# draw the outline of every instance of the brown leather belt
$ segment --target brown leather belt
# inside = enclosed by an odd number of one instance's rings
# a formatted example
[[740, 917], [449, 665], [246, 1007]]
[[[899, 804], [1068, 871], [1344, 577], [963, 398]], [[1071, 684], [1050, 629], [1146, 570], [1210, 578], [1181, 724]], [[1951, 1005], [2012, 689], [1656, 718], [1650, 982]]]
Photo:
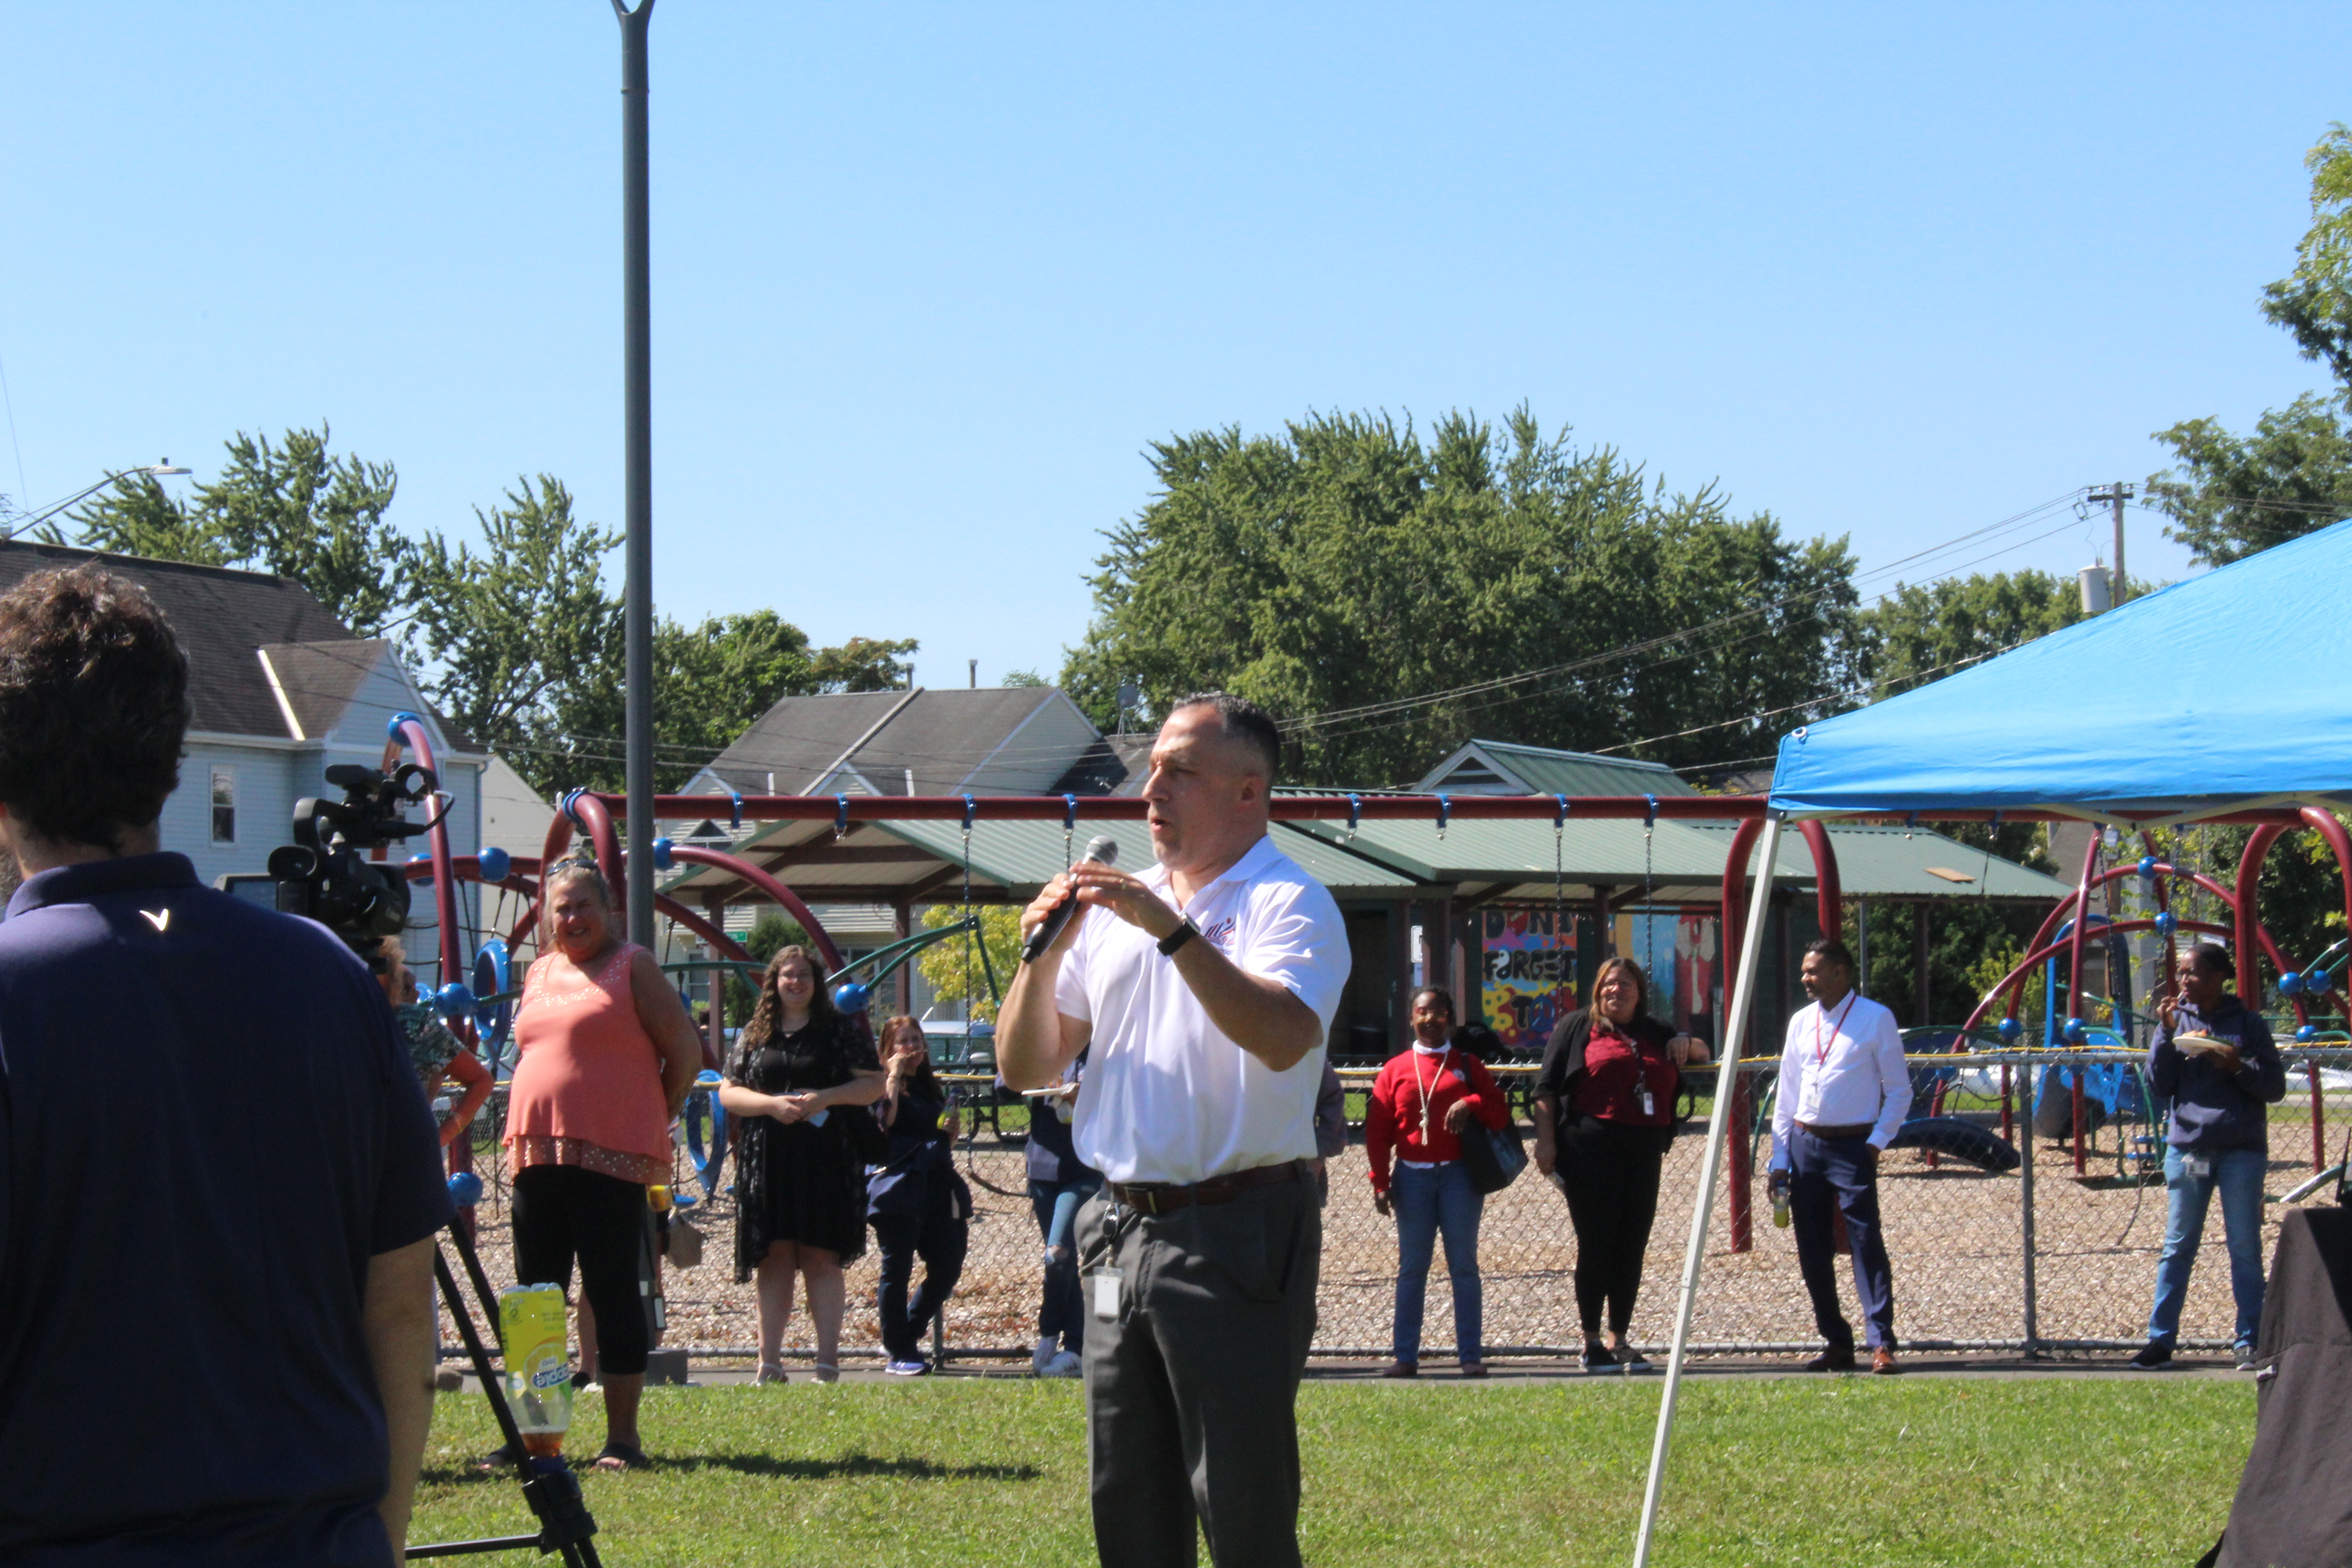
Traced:
[[1108, 1184], [1108, 1189], [1115, 1202], [1147, 1215], [1159, 1215], [1194, 1205], [1211, 1205], [1228, 1202], [1249, 1191], [1296, 1179], [1309, 1168], [1312, 1162], [1300, 1160], [1257, 1167], [1186, 1185], [1168, 1184]]
[[1873, 1123], [1826, 1125], [1811, 1123], [1800, 1121], [1797, 1125], [1817, 1137], [1823, 1139], [1846, 1139], [1866, 1136], [1873, 1129]]

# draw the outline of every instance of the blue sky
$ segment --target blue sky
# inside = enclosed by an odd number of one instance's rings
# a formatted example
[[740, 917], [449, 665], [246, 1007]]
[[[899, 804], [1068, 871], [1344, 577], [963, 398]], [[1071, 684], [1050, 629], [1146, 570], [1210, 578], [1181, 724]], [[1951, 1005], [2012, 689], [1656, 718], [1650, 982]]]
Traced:
[[[1535, 411], [1686, 488], [1711, 481], [1799, 533], [1849, 534], [1868, 570], [2074, 489], [2160, 466], [2150, 431], [2202, 414], [2238, 426], [2324, 379], [2254, 308], [2309, 220], [2303, 152], [2351, 107], [2352, 10], [2338, 6], [967, 6], [661, 0], [652, 26], [656, 605], [681, 618], [771, 605], [819, 637], [914, 636], [925, 684], [1055, 668], [1086, 625], [1097, 534], [1146, 502], [1152, 438], [1215, 425], [1265, 430], [1310, 409]], [[521, 473], [561, 476], [590, 518], [617, 525], [621, 510], [617, 31], [604, 0], [201, 6], [89, 3], [12, 8], [1, 22], [0, 347], [13, 417], [0, 490], [34, 506], [160, 455], [211, 473], [229, 434], [331, 420], [338, 447], [399, 465], [398, 521], [459, 531]], [[2059, 514], [1981, 563], [2072, 571], [2105, 547], [2105, 527]], [[2131, 513], [2135, 574], [2188, 570], [2151, 512]]]

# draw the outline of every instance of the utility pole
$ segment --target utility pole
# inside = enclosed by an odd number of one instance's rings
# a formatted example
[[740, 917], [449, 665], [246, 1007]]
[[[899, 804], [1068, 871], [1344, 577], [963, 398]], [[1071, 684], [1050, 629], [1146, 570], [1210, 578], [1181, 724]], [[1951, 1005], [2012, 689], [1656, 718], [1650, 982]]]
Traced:
[[2091, 491], [2086, 499], [2093, 504], [2110, 504], [2112, 508], [2114, 540], [2114, 579], [2111, 598], [2112, 605], [2120, 605], [2127, 595], [2125, 573], [2125, 539], [2124, 507], [2134, 495], [2134, 486], [2116, 480], [2109, 489]]
[[627, 939], [647, 948], [655, 943], [652, 666], [651, 611], [650, 345], [647, 140], [647, 30], [655, 0], [639, 0], [634, 11], [613, 0], [623, 39], [623, 195], [625, 332], [625, 769], [627, 803], [625, 831]]

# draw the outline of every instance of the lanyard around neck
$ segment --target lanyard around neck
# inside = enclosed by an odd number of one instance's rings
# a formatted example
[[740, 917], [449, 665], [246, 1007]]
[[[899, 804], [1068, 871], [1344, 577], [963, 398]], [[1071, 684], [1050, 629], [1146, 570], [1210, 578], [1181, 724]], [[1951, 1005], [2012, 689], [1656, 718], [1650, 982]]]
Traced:
[[[1834, 1040], [1842, 1031], [1843, 1026], [1859, 995], [1858, 990], [1850, 993], [1837, 1017], [1831, 1024], [1828, 1039]], [[1817, 1002], [1816, 1006], [1816, 1066], [1826, 1066], [1826, 1043], [1822, 1033], [1822, 1025], [1826, 1011]]]
[[1426, 1148], [1432, 1134], [1430, 1109], [1432, 1097], [1441, 1084], [1446, 1067], [1446, 1052], [1439, 1052], [1430, 1078], [1424, 1085], [1420, 1073], [1419, 1051], [1416, 1047], [1415, 1058], [1412, 1064], [1422, 1111], [1418, 1140]]

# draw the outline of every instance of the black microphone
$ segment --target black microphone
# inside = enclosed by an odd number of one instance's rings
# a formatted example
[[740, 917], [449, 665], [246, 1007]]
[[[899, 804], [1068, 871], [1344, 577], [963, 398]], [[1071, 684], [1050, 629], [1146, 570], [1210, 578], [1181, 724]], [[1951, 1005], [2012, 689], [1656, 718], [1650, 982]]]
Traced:
[[[1024, 963], [1034, 962], [1045, 952], [1081, 906], [1074, 890], [1054, 907], [1024, 943], [1021, 956]], [[1108, 836], [1098, 836], [1088, 842], [1082, 860], [1114, 866], [1118, 856], [1118, 843]]]

